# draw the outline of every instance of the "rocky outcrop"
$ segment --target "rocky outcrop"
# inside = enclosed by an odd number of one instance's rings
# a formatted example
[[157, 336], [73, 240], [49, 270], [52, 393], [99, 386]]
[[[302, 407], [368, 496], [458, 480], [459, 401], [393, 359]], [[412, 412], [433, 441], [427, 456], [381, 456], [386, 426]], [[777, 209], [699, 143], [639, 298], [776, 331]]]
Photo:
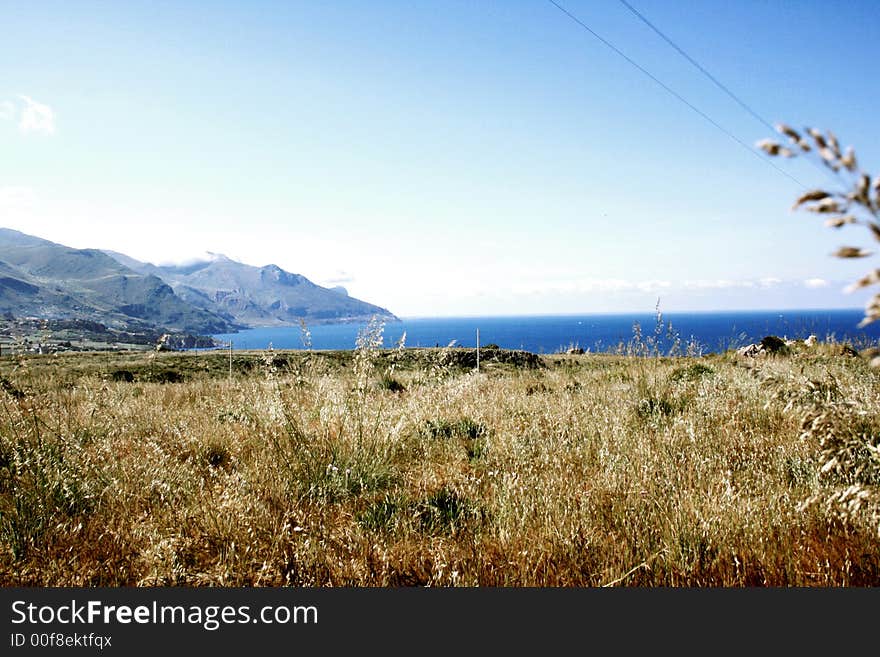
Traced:
[[776, 336], [766, 336], [758, 343], [753, 343], [737, 349], [737, 355], [744, 357], [753, 358], [761, 357], [772, 354], [777, 354], [786, 353], [789, 348], [784, 340]]

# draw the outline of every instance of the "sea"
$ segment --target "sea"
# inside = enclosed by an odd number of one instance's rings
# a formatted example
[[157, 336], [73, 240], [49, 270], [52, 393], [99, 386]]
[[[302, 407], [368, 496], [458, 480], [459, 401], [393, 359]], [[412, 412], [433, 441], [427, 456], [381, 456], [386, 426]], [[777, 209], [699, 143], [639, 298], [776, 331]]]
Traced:
[[[637, 313], [526, 316], [406, 318], [381, 325], [383, 347], [392, 348], [402, 343], [407, 347], [444, 347], [449, 345], [473, 348], [479, 342], [481, 346], [494, 345], [507, 349], [518, 349], [540, 354], [560, 353], [573, 347], [592, 352], [626, 352], [637, 345], [648, 346], [650, 353], [663, 355], [671, 353], [709, 354], [721, 352], [756, 342], [769, 335], [790, 339], [804, 339], [813, 334], [821, 341], [848, 342], [859, 348], [880, 342], [880, 322], [857, 328], [864, 312], [860, 309], [847, 310], [791, 310], [769, 311]], [[290, 349], [345, 350], [356, 349], [358, 337], [367, 330], [367, 322], [307, 325], [307, 335], [300, 326], [257, 328], [215, 335], [216, 340], [236, 350]]]

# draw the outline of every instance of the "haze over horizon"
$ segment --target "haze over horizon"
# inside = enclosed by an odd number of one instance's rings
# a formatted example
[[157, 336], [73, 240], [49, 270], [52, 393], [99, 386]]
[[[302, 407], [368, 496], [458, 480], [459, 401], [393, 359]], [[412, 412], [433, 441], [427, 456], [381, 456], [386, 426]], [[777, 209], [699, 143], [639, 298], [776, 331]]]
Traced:
[[[27, 53], [5, 68], [0, 94], [0, 225], [76, 248], [106, 248], [156, 265], [193, 259], [209, 251], [255, 266], [273, 264], [387, 309], [401, 317], [651, 312], [659, 296], [663, 311], [861, 307], [870, 293], [843, 294], [871, 261], [844, 261], [828, 255], [841, 244], [867, 245], [870, 238], [859, 226], [832, 231], [817, 217], [788, 211], [801, 187], [744, 150], [550, 5], [542, 0], [506, 3], [450, 1], [438, 4], [277, 2], [196, 4], [130, 2], [123, 5], [41, 2], [6, 11], [0, 33], [6, 54]], [[641, 0], [635, 6], [719, 79], [771, 120], [832, 129], [875, 176], [880, 158], [873, 120], [880, 95], [864, 63], [880, 60], [876, 3], [679, 3]], [[747, 144], [772, 135], [616, 1], [567, 1], [561, 5]], [[773, 161], [811, 189], [829, 180], [802, 161]]]

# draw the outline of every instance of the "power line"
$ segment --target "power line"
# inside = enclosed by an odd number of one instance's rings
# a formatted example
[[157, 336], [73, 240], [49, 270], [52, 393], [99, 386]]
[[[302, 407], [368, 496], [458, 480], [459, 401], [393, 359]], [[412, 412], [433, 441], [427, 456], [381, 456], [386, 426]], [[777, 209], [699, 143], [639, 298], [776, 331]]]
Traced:
[[[627, 0], [619, 0], [625, 7], [644, 23], [714, 84], [754, 118], [772, 132], [778, 132], [777, 128], [739, 97], [704, 67], [686, 52], [668, 36], [657, 27], [647, 18], [630, 4]], [[827, 169], [819, 165], [811, 159], [806, 158], [815, 168], [835, 181], [839, 182]]]
[[794, 182], [802, 188], [806, 189], [805, 185], [796, 178], [767, 159], [693, 104], [623, 52], [554, 0], [547, 0], [560, 11], [602, 43], [682, 103], [736, 143], [763, 162]]
[[618, 0], [627, 8], [696, 68], [719, 88], [756, 119], [771, 131], [776, 132], [776, 128], [735, 94], [680, 47], [670, 38], [660, 30], [643, 15], [625, 0]]

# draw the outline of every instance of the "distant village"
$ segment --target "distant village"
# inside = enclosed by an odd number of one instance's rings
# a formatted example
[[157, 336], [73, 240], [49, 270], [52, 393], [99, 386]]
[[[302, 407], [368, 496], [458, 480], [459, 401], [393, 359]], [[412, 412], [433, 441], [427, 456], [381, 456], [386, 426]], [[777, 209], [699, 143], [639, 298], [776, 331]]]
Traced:
[[123, 329], [109, 327], [102, 323], [83, 319], [49, 319], [30, 316], [17, 318], [6, 315], [0, 319], [0, 356], [28, 354], [48, 354], [83, 351], [144, 351], [148, 350], [171, 351], [199, 348], [210, 348], [220, 346], [212, 337], [187, 334], [165, 333], [152, 329], [127, 328]]

